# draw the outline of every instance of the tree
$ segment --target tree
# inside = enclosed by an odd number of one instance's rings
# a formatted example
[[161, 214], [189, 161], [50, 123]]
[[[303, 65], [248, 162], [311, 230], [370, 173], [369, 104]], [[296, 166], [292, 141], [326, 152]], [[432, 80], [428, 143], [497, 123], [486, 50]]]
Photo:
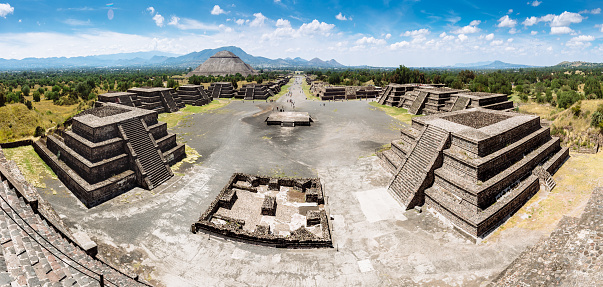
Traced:
[[573, 90], [559, 92], [557, 102], [557, 106], [563, 109], [567, 109], [580, 99], [580, 94]]
[[26, 103], [25, 104], [30, 111], [33, 107], [32, 104], [32, 102], [28, 100], [24, 102]]
[[603, 132], [603, 104], [599, 104], [601, 105], [598, 105], [597, 110], [592, 114], [591, 119], [591, 126], [595, 127], [599, 127]]
[[40, 126], [37, 126], [34, 133], [34, 137], [40, 137], [45, 135], [45, 129]]
[[21, 89], [22, 92], [24, 96], [29, 96], [30, 91], [30, 87], [28, 85], [24, 85]]
[[601, 89], [601, 85], [599, 81], [598, 81], [593, 77], [589, 77], [585, 83], [584, 90], [585, 96], [589, 99], [599, 99], [603, 98], [603, 93]]
[[40, 92], [37, 90], [35, 90], [32, 95], [33, 95], [33, 98], [34, 102], [40, 102]]
[[170, 78], [167, 82], [167, 87], [170, 88], [177, 88], [179, 85], [178, 84], [174, 79]]

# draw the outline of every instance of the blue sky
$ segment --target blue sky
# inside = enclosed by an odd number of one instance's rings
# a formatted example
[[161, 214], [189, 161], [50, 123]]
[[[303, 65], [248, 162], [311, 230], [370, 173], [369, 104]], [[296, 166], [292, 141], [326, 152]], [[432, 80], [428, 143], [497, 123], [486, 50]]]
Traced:
[[346, 65], [398, 66], [439, 66], [481, 61], [500, 60], [507, 62], [536, 65], [552, 65], [568, 60], [603, 62], [603, 1], [420, 1], [311, 1], [289, 0], [239, 1], [206, 0], [188, 1], [88, 1], [0, 0], [0, 57], [19, 59], [29, 57], [68, 57], [154, 50], [179, 54], [231, 45], [239, 46], [252, 55], [272, 58], [299, 57], [309, 59], [316, 57], [326, 60], [333, 58]]

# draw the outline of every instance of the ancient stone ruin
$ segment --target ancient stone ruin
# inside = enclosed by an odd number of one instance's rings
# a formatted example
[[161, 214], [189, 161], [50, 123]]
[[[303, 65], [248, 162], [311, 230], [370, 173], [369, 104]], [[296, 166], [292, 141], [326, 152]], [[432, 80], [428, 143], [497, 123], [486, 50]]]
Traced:
[[272, 83], [265, 84], [267, 85], [261, 84], [248, 84], [241, 87], [235, 97], [247, 100], [264, 100], [276, 94], [273, 89], [274, 87], [275, 91], [277, 86], [279, 92], [281, 87]]
[[192, 85], [183, 85], [178, 87], [177, 93], [182, 102], [186, 104], [197, 106], [202, 106], [207, 104], [213, 100], [210, 94], [206, 91], [202, 85]]
[[407, 209], [423, 205], [442, 215], [459, 229], [475, 238], [483, 237], [502, 223], [517, 210], [539, 190], [541, 184], [549, 188], [554, 187], [550, 173], [554, 173], [557, 169], [569, 156], [568, 148], [561, 148], [559, 139], [550, 135], [549, 127], [542, 126], [539, 117], [535, 116], [476, 108], [421, 117], [413, 118], [412, 127], [401, 131], [401, 139], [392, 142], [391, 149], [378, 154], [386, 166], [395, 174], [389, 186], [389, 192]]
[[381, 87], [367, 86], [333, 86], [323, 82], [313, 81], [307, 77], [306, 80], [310, 85], [310, 92], [314, 94], [317, 97], [324, 101], [337, 100], [345, 100], [358, 99], [377, 98], [381, 91]]
[[272, 178], [235, 173], [207, 210], [191, 227], [191, 232], [196, 233], [200, 230], [213, 234], [250, 243], [285, 248], [309, 248], [332, 247], [332, 243], [327, 214], [324, 207], [324, 197], [320, 180], [316, 178]]
[[507, 95], [481, 92], [472, 92], [465, 90], [452, 89], [435, 84], [424, 85], [420, 84], [390, 84], [385, 88], [378, 101], [380, 104], [407, 109], [409, 113], [417, 115], [422, 114], [428, 115], [438, 113], [456, 111], [468, 108], [475, 108], [479, 107], [488, 109], [499, 110], [509, 110], [513, 109], [513, 103], [507, 99]]
[[185, 157], [184, 145], [176, 142], [176, 135], [167, 132], [167, 124], [157, 121], [157, 113], [149, 110], [106, 102], [103, 106], [84, 111], [73, 118], [70, 129], [52, 134], [33, 143], [35, 150], [53, 170], [61, 181], [89, 208], [104, 202], [138, 185], [151, 190], [173, 176], [170, 166]]
[[213, 82], [215, 83], [211, 83], [210, 87], [208, 89], [208, 93], [213, 99], [224, 98], [234, 98], [237, 93], [232, 84], [233, 83], [227, 82]]
[[266, 119], [267, 125], [279, 125], [285, 127], [306, 126], [310, 126], [313, 121], [314, 121], [307, 112], [272, 112]]
[[245, 77], [258, 74], [251, 66], [245, 63], [237, 56], [231, 52], [226, 50], [217, 52], [194, 70], [188, 73], [185, 77], [189, 77], [194, 75], [201, 76], [219, 76], [234, 75], [238, 73]]
[[129, 89], [128, 92], [111, 92], [99, 95], [98, 100], [99, 102], [120, 104], [132, 107], [136, 107], [157, 112], [157, 113], [170, 112], [175, 112], [184, 106], [184, 104], [174, 89], [157, 87], [139, 87]]

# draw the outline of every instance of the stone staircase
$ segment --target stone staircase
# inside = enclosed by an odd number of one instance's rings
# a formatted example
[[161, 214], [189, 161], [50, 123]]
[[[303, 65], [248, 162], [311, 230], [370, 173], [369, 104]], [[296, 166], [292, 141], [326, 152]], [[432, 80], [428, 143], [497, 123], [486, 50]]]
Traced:
[[252, 100], [254, 99], [253, 94], [254, 96], [254, 88], [252, 87], [247, 87], [245, 92], [245, 96], [244, 99], [247, 100]]
[[469, 103], [470, 99], [465, 97], [457, 97], [457, 99], [452, 107], [450, 111], [457, 111], [465, 109]]
[[540, 165], [535, 168], [534, 169], [533, 173], [537, 176], [541, 185], [544, 185], [547, 190], [548, 191], [552, 191], [555, 186], [556, 186], [556, 182], [553, 179], [550, 173], [544, 169], [541, 165]]
[[149, 189], [156, 187], [171, 177], [172, 174], [160, 155], [161, 152], [151, 138], [151, 137], [140, 119], [136, 118], [122, 122], [120, 126], [122, 127], [128, 142], [136, 155], [135, 160], [138, 160], [143, 170], [139, 171], [143, 174], [143, 181], [145, 172], [147, 178], [150, 182]]
[[386, 90], [383, 93], [379, 100], [379, 104], [383, 106], [392, 89], [392, 86], [387, 86]]
[[218, 99], [221, 93], [221, 85], [218, 85], [214, 86], [214, 87], [212, 91], [212, 98], [214, 99]]
[[424, 191], [427, 186], [431, 184], [429, 181], [433, 181], [433, 174], [434, 164], [449, 136], [448, 132], [436, 127], [429, 125], [409, 152], [408, 156], [396, 173], [389, 187], [389, 192], [400, 201], [402, 205], [409, 209], [415, 206], [424, 204]]
[[172, 94], [169, 92], [168, 91], [161, 93], [163, 94], [161, 98], [163, 99], [165, 107], [167, 112], [175, 112], [179, 110], [178, 106], [177, 106]]
[[420, 91], [415, 101], [414, 101], [409, 109], [409, 113], [414, 114], [416, 115], [420, 113], [420, 111], [423, 107], [426, 101], [428, 93], [423, 91]]
[[[52, 226], [33, 211], [32, 207], [24, 201], [10, 185], [6, 180], [0, 183], [0, 286], [103, 286], [149, 286], [118, 271], [99, 260], [87, 254], [81, 249], [58, 234]], [[101, 273], [103, 278], [101, 283]]]

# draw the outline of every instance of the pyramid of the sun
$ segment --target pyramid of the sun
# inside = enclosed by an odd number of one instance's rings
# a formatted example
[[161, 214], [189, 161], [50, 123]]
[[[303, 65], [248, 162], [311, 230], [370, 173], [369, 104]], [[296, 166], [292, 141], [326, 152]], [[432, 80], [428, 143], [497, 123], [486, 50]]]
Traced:
[[238, 73], [245, 77], [258, 74], [252, 67], [244, 62], [237, 56], [231, 52], [223, 50], [218, 52], [203, 63], [194, 70], [188, 73], [187, 78], [194, 75], [201, 76], [219, 76], [234, 75]]

